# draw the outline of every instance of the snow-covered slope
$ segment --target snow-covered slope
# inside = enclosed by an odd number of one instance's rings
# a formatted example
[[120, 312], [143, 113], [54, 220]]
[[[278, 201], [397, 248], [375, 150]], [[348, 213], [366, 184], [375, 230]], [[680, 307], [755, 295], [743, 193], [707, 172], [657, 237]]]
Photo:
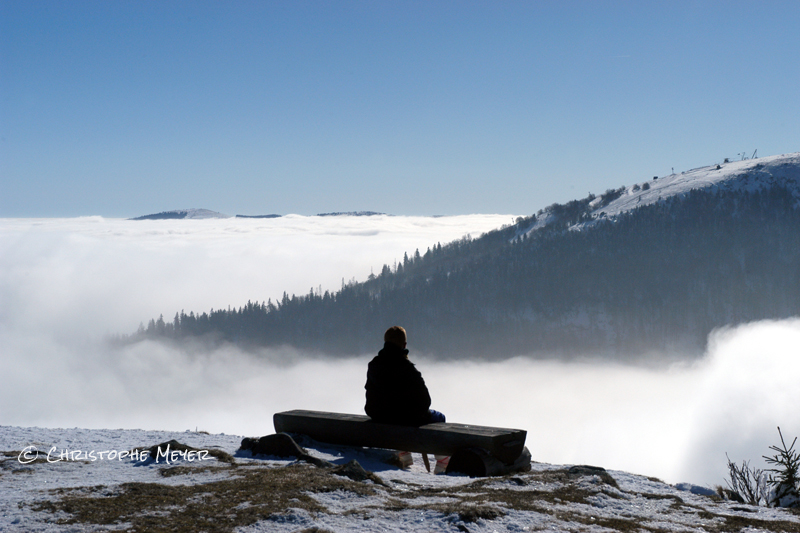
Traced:
[[[621, 196], [604, 207], [598, 207], [593, 210], [593, 214], [598, 215], [603, 211], [609, 218], [628, 211], [637, 207], [654, 203], [663, 198], [684, 194], [694, 189], [744, 191], [751, 192], [768, 188], [775, 185], [783, 185], [793, 190], [796, 196], [800, 199], [800, 153], [794, 153], [735, 162], [716, 164], [658, 178], [647, 182], [650, 189], [644, 190], [640, 184], [634, 191], [635, 186], [627, 187]], [[599, 203], [599, 198], [593, 202]]]
[[[357, 468], [323, 468], [304, 463], [237, 452], [240, 436], [132, 430], [44, 429], [0, 426], [0, 481], [0, 531], [25, 532], [100, 531], [118, 530], [279, 532], [466, 531], [665, 531], [700, 532], [729, 531], [800, 531], [800, 515], [793, 511], [743, 505], [699, 494], [708, 490], [691, 486], [678, 487], [638, 475], [592, 467], [572, 467], [533, 463], [531, 471], [503, 477], [475, 479], [463, 476], [434, 476], [426, 472], [418, 455], [412, 468], [405, 472], [387, 464], [388, 450], [336, 447], [301, 441], [312, 456], [343, 466], [354, 460], [375, 475], [367, 476]], [[172, 440], [214, 455], [141, 461], [126, 454]]]
[[[646, 182], [623, 187], [612, 192], [613, 200], [605, 203], [602, 195], [595, 198], [588, 203], [588, 213], [592, 219], [573, 225], [572, 229], [579, 229], [584, 226], [593, 224], [600, 220], [612, 218], [640, 207], [646, 206], [668, 198], [685, 194], [693, 190], [715, 190], [752, 192], [767, 189], [776, 185], [785, 187], [792, 191], [800, 204], [800, 152], [732, 162], [714, 164], [679, 173], [656, 177]], [[523, 233], [528, 233], [546, 226], [555, 219], [551, 208], [543, 211], [532, 226]]]

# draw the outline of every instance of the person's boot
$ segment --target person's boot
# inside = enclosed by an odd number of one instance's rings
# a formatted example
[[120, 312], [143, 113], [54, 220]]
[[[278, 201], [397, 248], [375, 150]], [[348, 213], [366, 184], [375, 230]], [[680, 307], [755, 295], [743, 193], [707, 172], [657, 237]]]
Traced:
[[434, 474], [440, 474], [445, 473], [448, 466], [450, 460], [450, 456], [435, 455], [436, 463], [434, 470]]
[[408, 469], [413, 463], [413, 458], [411, 452], [403, 451], [397, 451], [396, 456], [397, 464], [403, 469]]

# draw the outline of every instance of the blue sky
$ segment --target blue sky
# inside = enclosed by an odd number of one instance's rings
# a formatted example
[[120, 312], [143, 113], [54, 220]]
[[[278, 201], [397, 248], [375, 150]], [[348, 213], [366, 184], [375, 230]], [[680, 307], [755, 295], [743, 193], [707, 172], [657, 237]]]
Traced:
[[299, 213], [364, 210], [410, 215], [489, 213], [531, 214], [542, 207], [620, 186], [758, 151], [761, 156], [800, 151], [800, 2], [600, 1], [533, 2], [246, 2], [0, 1], [0, 217], [134, 216], [179, 208], [202, 207], [230, 214]]

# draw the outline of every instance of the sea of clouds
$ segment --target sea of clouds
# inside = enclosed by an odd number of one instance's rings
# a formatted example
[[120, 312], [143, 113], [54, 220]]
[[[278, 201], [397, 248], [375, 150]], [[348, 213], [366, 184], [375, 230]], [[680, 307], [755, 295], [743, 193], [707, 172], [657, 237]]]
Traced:
[[[233, 219], [133, 221], [95, 217], [68, 219], [0, 219], [0, 424], [21, 426], [201, 430], [251, 436], [273, 433], [272, 413], [299, 408], [361, 413], [366, 366], [373, 353], [333, 360], [288, 349], [243, 353], [233, 347], [178, 346], [150, 341], [119, 347], [104, 342], [106, 334], [131, 333], [142, 323], [163, 314], [167, 321], [179, 310], [199, 312], [281, 297], [283, 292], [305, 294], [312, 288], [334, 291], [351, 278], [358, 281], [411, 253], [470, 234], [474, 236], [512, 221], [512, 215], [475, 215], [454, 217], [284, 217], [276, 219]], [[727, 453], [733, 461], [751, 460], [756, 467], [778, 438], [778, 424], [790, 439], [800, 434], [800, 356], [800, 320], [748, 324], [712, 333], [707, 353], [699, 360], [643, 367], [609, 363], [543, 361], [520, 358], [499, 362], [440, 362], [413, 355], [413, 331], [409, 332], [412, 356], [427, 381], [435, 405], [451, 421], [526, 429], [533, 460], [562, 464], [590, 464], [660, 477], [666, 481], [724, 485]], [[382, 332], [375, 332], [375, 351], [382, 345]]]

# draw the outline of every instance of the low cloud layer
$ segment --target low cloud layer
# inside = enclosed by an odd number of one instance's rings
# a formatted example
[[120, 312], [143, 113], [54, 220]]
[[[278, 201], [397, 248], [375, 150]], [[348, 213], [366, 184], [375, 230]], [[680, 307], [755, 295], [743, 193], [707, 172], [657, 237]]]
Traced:
[[[181, 309], [198, 311], [291, 292], [306, 292], [312, 285], [335, 290], [343, 277], [362, 276], [407, 251], [485, 230], [511, 220], [507, 217], [454, 220], [386, 217], [385, 221], [302, 217], [271, 229], [246, 221], [179, 221], [139, 222], [76, 219], [63, 222], [0, 220], [0, 347], [4, 368], [0, 376], [0, 424], [24, 426], [198, 430], [253, 436], [272, 433], [272, 413], [299, 408], [359, 413], [363, 410], [365, 372], [371, 353], [344, 360], [329, 360], [284, 349], [248, 354], [229, 346], [210, 351], [201, 346], [177, 346], [148, 341], [120, 348], [110, 347], [101, 340], [104, 333], [131, 331], [140, 320]], [[452, 421], [527, 429], [529, 448], [536, 461], [591, 464], [660, 477], [667, 481], [724, 484], [726, 451], [733, 461], [752, 460], [756, 466], [777, 440], [777, 425], [790, 437], [799, 435], [800, 320], [755, 323], [713, 333], [706, 356], [697, 362], [653, 368], [604, 363], [566, 363], [519, 358], [496, 363], [440, 362], [415, 357], [437, 408]], [[382, 334], [376, 331], [376, 352]]]
[[527, 443], [536, 460], [568, 464], [584, 463], [656, 476], [673, 483], [683, 481], [720, 485], [727, 474], [725, 452], [738, 463], [745, 459], [763, 467], [762, 455], [769, 453], [768, 447], [778, 442], [777, 426], [781, 426], [785, 435], [800, 436], [800, 390], [797, 379], [800, 374], [800, 320], [753, 323], [712, 334], [709, 350], [701, 360], [660, 369], [607, 364], [544, 362], [519, 359], [497, 364], [450, 365], [431, 364], [426, 377], [443, 412], [458, 413], [458, 420], [528, 429]]
[[139, 323], [163, 314], [168, 321], [183, 308], [187, 313], [244, 305], [248, 300], [261, 301], [280, 299], [283, 293], [307, 294], [311, 288], [337, 291], [344, 280], [364, 281], [372, 271], [379, 273], [382, 265], [404, 260], [402, 254], [458, 239], [467, 234], [477, 235], [513, 221], [511, 215], [480, 215], [445, 217], [310, 217], [291, 215], [274, 219], [228, 219], [133, 221], [92, 217], [69, 219], [0, 219], [0, 327], [29, 328], [52, 334], [82, 336], [97, 328], [109, 333], [134, 332]]

